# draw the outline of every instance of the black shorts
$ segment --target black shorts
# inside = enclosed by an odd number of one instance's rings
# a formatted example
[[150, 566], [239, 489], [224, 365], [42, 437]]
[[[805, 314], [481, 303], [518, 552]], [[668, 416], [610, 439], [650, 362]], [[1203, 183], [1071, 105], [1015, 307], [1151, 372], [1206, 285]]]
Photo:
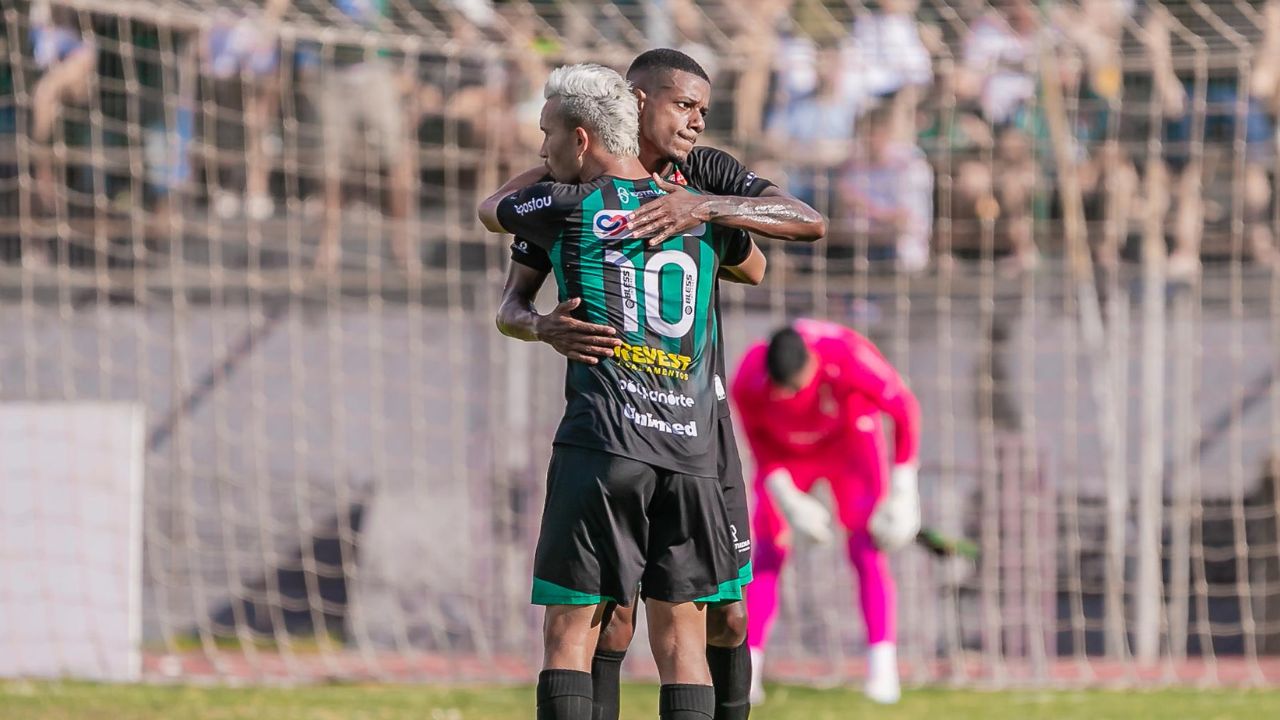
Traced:
[[738, 582], [743, 587], [752, 580], [752, 567], [751, 523], [741, 459], [739, 454], [731, 416], [722, 414], [717, 421], [718, 463], [718, 470], [724, 502], [729, 520], [730, 541], [734, 548], [739, 573]]
[[548, 489], [534, 561], [532, 603], [540, 605], [580, 605], [611, 601], [630, 606], [640, 587], [644, 597], [670, 602], [723, 602], [722, 589], [740, 596], [736, 580], [739, 572], [730, 540], [729, 522], [718, 480], [665, 471], [641, 462], [595, 450], [557, 444], [554, 449], [548, 475]]

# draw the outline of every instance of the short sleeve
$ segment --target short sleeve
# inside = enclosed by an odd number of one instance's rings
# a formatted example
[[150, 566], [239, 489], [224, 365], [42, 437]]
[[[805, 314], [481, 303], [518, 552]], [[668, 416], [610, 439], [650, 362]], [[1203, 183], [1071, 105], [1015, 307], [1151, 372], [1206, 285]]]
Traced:
[[746, 261], [750, 255], [753, 243], [749, 233], [742, 230], [711, 225], [712, 230], [716, 235], [717, 244], [721, 266], [732, 267], [738, 265]]
[[541, 272], [548, 273], [553, 269], [548, 252], [542, 247], [522, 237], [516, 237], [510, 245], [512, 261]]
[[748, 197], [756, 197], [775, 184], [757, 175], [728, 153], [714, 148], [695, 147], [688, 157], [684, 169], [686, 178], [691, 186], [704, 192], [717, 195]]
[[549, 246], [560, 231], [562, 222], [576, 204], [569, 191], [571, 187], [549, 182], [540, 182], [509, 195], [501, 200], [497, 209], [497, 219], [504, 230], [523, 239], [528, 243], [545, 247]]

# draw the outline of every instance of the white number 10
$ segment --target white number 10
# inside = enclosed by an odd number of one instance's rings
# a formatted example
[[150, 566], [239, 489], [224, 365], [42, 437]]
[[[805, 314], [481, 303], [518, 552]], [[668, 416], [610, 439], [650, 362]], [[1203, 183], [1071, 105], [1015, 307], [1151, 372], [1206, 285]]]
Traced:
[[[650, 329], [664, 337], [679, 338], [687, 334], [694, 324], [697, 293], [697, 268], [695, 262], [688, 254], [675, 250], [665, 250], [655, 254], [645, 265], [651, 279], [647, 282], [643, 298], [647, 323]], [[640, 293], [634, 263], [626, 255], [611, 249], [606, 251], [605, 260], [619, 268], [623, 299], [624, 332], [633, 332], [639, 329], [637, 304]], [[663, 269], [674, 264], [681, 270], [680, 291], [678, 298], [662, 298], [660, 276]], [[668, 316], [678, 311], [678, 319], [673, 322], [664, 319], [662, 311], [666, 307]]]

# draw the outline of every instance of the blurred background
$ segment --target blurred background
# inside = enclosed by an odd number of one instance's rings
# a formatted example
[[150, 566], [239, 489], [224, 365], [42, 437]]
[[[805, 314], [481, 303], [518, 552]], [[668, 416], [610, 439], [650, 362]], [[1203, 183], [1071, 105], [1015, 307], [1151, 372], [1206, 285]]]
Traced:
[[[10, 643], [0, 674], [284, 681], [330, 678], [529, 680], [540, 654], [540, 614], [528, 604], [531, 560], [564, 363], [550, 348], [503, 339], [492, 327], [509, 251], [475, 222], [475, 204], [510, 176], [537, 163], [542, 82], [555, 65], [590, 60], [624, 69], [640, 50], [676, 46], [702, 62], [714, 80], [705, 144], [725, 149], [830, 217], [830, 236], [811, 246], [764, 244], [771, 266], [762, 288], [723, 287], [729, 358], [792, 316], [829, 317], [869, 335], [909, 378], [924, 410], [921, 481], [926, 525], [978, 543], [979, 560], [939, 560], [913, 549], [893, 558], [901, 592], [900, 653], [907, 682], [1018, 684], [1280, 681], [1280, 302], [1276, 137], [1280, 97], [1280, 0], [614, 0], [4, 0], [0, 28], [0, 494], [0, 636]], [[817, 548], [794, 563], [770, 660], [770, 675], [823, 682], [858, 677], [864, 643], [843, 558]], [[630, 673], [652, 677], [652, 663], [640, 647], [626, 661]]]

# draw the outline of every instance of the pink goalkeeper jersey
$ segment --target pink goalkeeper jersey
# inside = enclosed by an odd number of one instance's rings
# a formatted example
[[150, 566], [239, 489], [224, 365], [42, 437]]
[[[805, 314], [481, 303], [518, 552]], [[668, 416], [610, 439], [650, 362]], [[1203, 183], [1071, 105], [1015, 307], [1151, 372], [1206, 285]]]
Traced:
[[916, 400], [901, 378], [871, 341], [854, 331], [834, 323], [804, 319], [793, 324], [819, 362], [818, 371], [810, 384], [790, 397], [782, 396], [771, 383], [766, 368], [767, 341], [749, 347], [733, 380], [730, 390], [758, 463], [839, 450], [851, 434], [867, 430], [856, 421], [876, 409], [891, 416], [894, 422], [896, 465], [917, 461], [919, 410]]

